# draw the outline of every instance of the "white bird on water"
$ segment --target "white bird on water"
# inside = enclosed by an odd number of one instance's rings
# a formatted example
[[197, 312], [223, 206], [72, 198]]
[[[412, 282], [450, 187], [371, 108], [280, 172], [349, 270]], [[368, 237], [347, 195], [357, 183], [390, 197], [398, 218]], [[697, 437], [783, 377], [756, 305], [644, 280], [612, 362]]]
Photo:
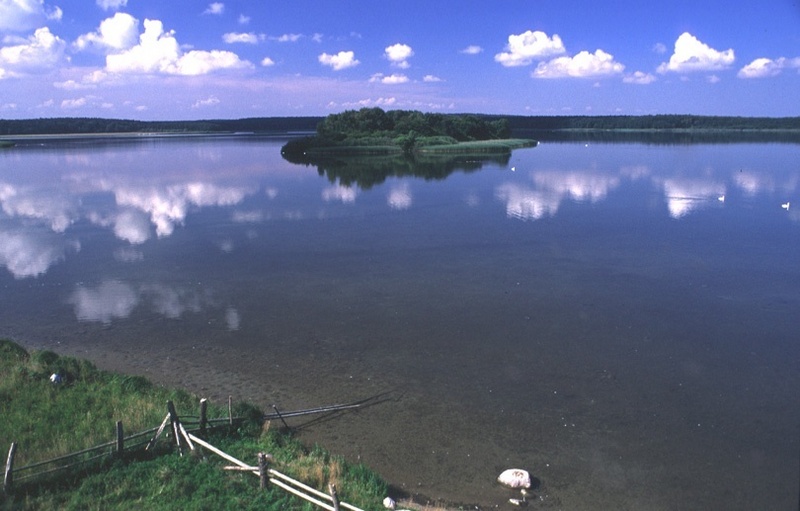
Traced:
[[790, 206], [790, 202], [787, 202], [782, 204], [781, 203], [781, 207], [786, 210], [789, 210]]

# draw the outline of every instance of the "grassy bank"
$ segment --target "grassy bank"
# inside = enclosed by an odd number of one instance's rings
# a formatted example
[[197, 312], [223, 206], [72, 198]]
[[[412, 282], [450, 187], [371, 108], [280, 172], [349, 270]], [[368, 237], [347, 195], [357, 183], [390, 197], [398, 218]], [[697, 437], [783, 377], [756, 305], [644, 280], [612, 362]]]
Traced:
[[[179, 414], [197, 415], [198, 399], [183, 391], [159, 387], [142, 378], [100, 371], [89, 362], [44, 351], [30, 353], [11, 341], [0, 340], [0, 448], [5, 453], [12, 441], [19, 445], [13, 466], [20, 467], [108, 442], [113, 436], [116, 420], [123, 420], [126, 432], [143, 431], [159, 425], [166, 414], [166, 400], [173, 401]], [[197, 455], [179, 457], [169, 442], [162, 441], [160, 452], [133, 451], [120, 460], [108, 458], [44, 478], [16, 484], [11, 495], [0, 494], [3, 509], [19, 510], [48, 509], [101, 509], [105, 510], [150, 509], [266, 509], [271, 510], [316, 509], [274, 486], [260, 491], [258, 478], [252, 474], [224, 471], [218, 457]], [[364, 509], [379, 509], [387, 491], [386, 483], [362, 465], [354, 465], [317, 447], [309, 450], [288, 434], [261, 422], [262, 412], [246, 404], [237, 404], [233, 415], [250, 417], [235, 428], [208, 434], [208, 441], [240, 459], [254, 464], [259, 451], [274, 455], [273, 467], [316, 488], [325, 489], [329, 483], [335, 483], [341, 499]], [[210, 417], [227, 416], [227, 408], [212, 405], [208, 407]], [[48, 377], [55, 373], [63, 375], [63, 383], [55, 386]]]
[[439, 153], [475, 154], [488, 153], [495, 153], [502, 154], [509, 153], [515, 149], [530, 147], [534, 147], [538, 144], [535, 140], [525, 139], [501, 139], [497, 140], [492, 140], [461, 142], [449, 144], [422, 146], [416, 149], [416, 152], [422, 154]]

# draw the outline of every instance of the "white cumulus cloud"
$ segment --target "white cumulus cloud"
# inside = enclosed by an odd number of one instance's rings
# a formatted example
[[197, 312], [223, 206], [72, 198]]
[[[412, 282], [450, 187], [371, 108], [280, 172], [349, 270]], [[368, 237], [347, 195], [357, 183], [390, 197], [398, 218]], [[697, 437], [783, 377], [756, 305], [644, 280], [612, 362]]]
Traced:
[[129, 14], [117, 12], [114, 16], [102, 21], [97, 31], [79, 36], [75, 42], [74, 47], [80, 50], [93, 47], [103, 50], [112, 51], [121, 51], [132, 47], [136, 45], [139, 36], [138, 29], [138, 20]]
[[16, 76], [20, 73], [43, 71], [52, 68], [64, 58], [64, 50], [66, 43], [61, 39], [51, 33], [47, 27], [36, 29], [33, 35], [26, 39], [15, 39], [19, 44], [0, 48], [0, 78]]
[[636, 71], [633, 73], [627, 75], [623, 77], [623, 82], [627, 83], [645, 85], [656, 81], [656, 77], [654, 75], [640, 71]]
[[261, 38], [256, 34], [251, 32], [249, 33], [232, 33], [225, 33], [223, 37], [224, 42], [231, 44], [239, 43], [252, 44], [257, 44]]
[[62, 109], [74, 109], [82, 107], [87, 104], [87, 99], [82, 97], [83, 98], [70, 99], [66, 99], [62, 101], [61, 106]]
[[220, 103], [220, 101], [217, 97], [212, 95], [207, 98], [198, 100], [191, 107], [195, 109], [198, 108], [207, 107], [216, 105]]
[[0, 0], [0, 30], [5, 31], [24, 32], [34, 28], [41, 27], [45, 22], [55, 20], [60, 20], [64, 14], [59, 7], [45, 4], [43, 0]]
[[333, 56], [326, 53], [319, 55], [318, 59], [321, 64], [331, 67], [335, 71], [346, 69], [352, 67], [356, 66], [361, 63], [356, 59], [353, 51], [341, 51]]
[[404, 69], [410, 67], [408, 60], [414, 54], [413, 50], [409, 45], [397, 43], [397, 44], [392, 45], [385, 48], [385, 57], [390, 61], [392, 65]]
[[664, 43], [658, 42], [652, 47], [652, 51], [659, 54], [663, 54], [667, 52], [667, 47]]
[[757, 58], [745, 66], [738, 72], [737, 76], [741, 78], [759, 78], [776, 76], [781, 73], [783, 69], [790, 68], [800, 68], [800, 58], [789, 59], [782, 57], [777, 59], [761, 58]]
[[376, 73], [368, 80], [372, 83], [393, 84], [400, 84], [409, 82], [409, 78], [405, 75], [401, 74], [394, 74], [386, 76], [381, 73]]
[[105, 10], [116, 10], [127, 5], [127, 0], [96, 0], [96, 4], [100, 7]]
[[275, 63], [271, 58], [267, 57], [266, 57], [261, 60], [261, 65], [265, 67], [269, 67], [275, 65]]
[[[354, 102], [348, 102], [342, 103], [341, 107], [348, 108], [357, 108], [378, 106], [381, 107], [389, 107], [395, 104], [398, 100], [394, 97], [390, 97], [386, 98], [380, 97], [374, 100], [370, 98], [365, 99]], [[336, 107], [336, 104], [331, 104], [330, 107]]]
[[460, 53], [466, 54], [469, 55], [476, 55], [482, 52], [483, 52], [483, 48], [477, 45], [470, 45], [460, 51]]
[[541, 31], [531, 31], [529, 30], [521, 34], [509, 36], [506, 51], [495, 55], [495, 60], [504, 66], [508, 67], [529, 65], [535, 60], [539, 60], [565, 53], [566, 51], [561, 38], [556, 34], [550, 37], [545, 33]]
[[296, 42], [302, 38], [302, 34], [291, 33], [289, 34], [284, 34], [280, 36], [271, 38], [274, 40], [281, 43], [290, 42]]
[[621, 73], [625, 66], [613, 60], [614, 56], [599, 49], [592, 53], [581, 51], [573, 57], [564, 56], [545, 62], [540, 62], [531, 74], [534, 78], [595, 77], [611, 75]]
[[688, 32], [684, 32], [677, 39], [674, 46], [674, 51], [669, 61], [661, 64], [657, 69], [658, 73], [675, 72], [682, 73], [696, 71], [708, 71], [724, 69], [730, 66], [735, 60], [734, 49], [719, 51], [710, 47]]
[[203, 13], [204, 14], [216, 15], [220, 15], [224, 13], [225, 6], [224, 3], [218, 2], [210, 3], [207, 8]]
[[144, 31], [140, 36], [138, 45], [119, 53], [111, 54], [106, 57], [106, 70], [115, 73], [156, 73], [186, 75], [200, 75], [207, 74], [220, 69], [236, 69], [252, 67], [251, 63], [240, 59], [234, 52], [215, 50], [210, 51], [192, 50], [184, 54], [174, 35], [174, 31], [164, 32], [162, 21], [145, 19], [144, 24]]

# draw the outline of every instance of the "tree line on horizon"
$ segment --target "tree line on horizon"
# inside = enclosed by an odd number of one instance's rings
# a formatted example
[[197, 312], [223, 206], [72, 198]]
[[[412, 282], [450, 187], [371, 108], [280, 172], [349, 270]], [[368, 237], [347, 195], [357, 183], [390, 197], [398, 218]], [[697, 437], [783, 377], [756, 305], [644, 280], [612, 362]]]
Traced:
[[[560, 130], [750, 130], [800, 131], [800, 117], [764, 117], [708, 116], [669, 114], [630, 116], [536, 116], [469, 114], [431, 114], [414, 111], [391, 110], [385, 111], [379, 109], [367, 109], [363, 125], [354, 124], [348, 127], [358, 130], [370, 126], [380, 130], [393, 123], [395, 130], [410, 126], [414, 131], [423, 135], [445, 128], [456, 134], [455, 139], [478, 139], [476, 126], [493, 126], [501, 131], [506, 128], [512, 132], [523, 130], [555, 131]], [[180, 133], [199, 132], [218, 133], [251, 132], [255, 133], [297, 131], [313, 132], [322, 125], [323, 132], [336, 130], [336, 123], [325, 124], [329, 118], [315, 116], [299, 117], [262, 117], [235, 119], [176, 121], [143, 121], [124, 119], [70, 117], [26, 119], [0, 119], [0, 136], [11, 135], [99, 134], [106, 133]], [[353, 110], [335, 114], [338, 123], [346, 125], [357, 111]]]

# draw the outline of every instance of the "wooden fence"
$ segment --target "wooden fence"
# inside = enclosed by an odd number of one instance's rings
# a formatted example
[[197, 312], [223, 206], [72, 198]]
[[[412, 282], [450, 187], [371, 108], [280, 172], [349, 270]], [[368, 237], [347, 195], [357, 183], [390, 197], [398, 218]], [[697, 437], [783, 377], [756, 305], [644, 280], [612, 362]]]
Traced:
[[[329, 484], [328, 493], [320, 491], [275, 470], [270, 467], [271, 455], [259, 453], [256, 465], [250, 465], [220, 450], [193, 433], [205, 434], [208, 430], [219, 427], [227, 427], [242, 422], [245, 418], [233, 417], [230, 397], [227, 417], [212, 419], [206, 417], [207, 399], [200, 399], [200, 417], [187, 416], [184, 421], [179, 417], [171, 401], [167, 401], [167, 414], [159, 426], [124, 437], [123, 424], [120, 420], [116, 422], [115, 439], [109, 442], [48, 460], [33, 463], [20, 467], [14, 467], [14, 460], [18, 447], [16, 442], [11, 443], [6, 463], [3, 487], [5, 493], [12, 493], [15, 484], [32, 481], [64, 471], [114, 457], [122, 458], [126, 452], [153, 449], [164, 432], [168, 430], [181, 456], [186, 448], [194, 450], [199, 446], [234, 464], [223, 469], [253, 473], [259, 477], [262, 489], [271, 484], [295, 495], [323, 509], [334, 511], [345, 509], [352, 511], [364, 511], [359, 508], [339, 500], [335, 486]], [[328, 406], [280, 413], [275, 406], [275, 414], [264, 415], [265, 420], [278, 418], [285, 423], [285, 418], [358, 408], [367, 401], [349, 404]]]

